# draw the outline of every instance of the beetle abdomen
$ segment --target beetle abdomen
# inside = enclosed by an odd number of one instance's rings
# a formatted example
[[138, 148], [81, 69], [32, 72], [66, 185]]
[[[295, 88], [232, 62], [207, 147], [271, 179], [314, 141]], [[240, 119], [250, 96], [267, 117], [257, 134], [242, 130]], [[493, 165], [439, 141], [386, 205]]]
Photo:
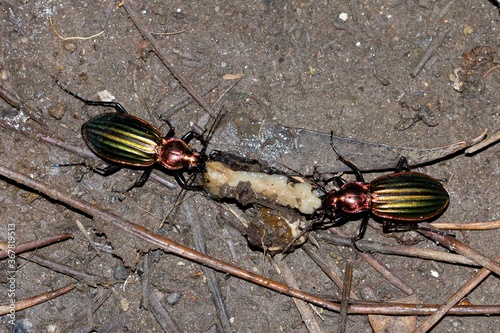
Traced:
[[125, 113], [107, 113], [96, 116], [82, 126], [82, 134], [85, 141], [91, 150], [100, 157], [109, 161], [122, 164], [138, 166], [149, 166], [156, 162], [157, 156], [157, 146], [161, 143], [162, 137], [161, 133], [154, 127], [143, 120]]
[[449, 194], [439, 181], [424, 174], [413, 172], [401, 172], [380, 177], [373, 180], [370, 184], [370, 191], [372, 202], [372, 210], [373, 214], [384, 218], [408, 221], [421, 221], [429, 219], [439, 214], [445, 209], [449, 202]]

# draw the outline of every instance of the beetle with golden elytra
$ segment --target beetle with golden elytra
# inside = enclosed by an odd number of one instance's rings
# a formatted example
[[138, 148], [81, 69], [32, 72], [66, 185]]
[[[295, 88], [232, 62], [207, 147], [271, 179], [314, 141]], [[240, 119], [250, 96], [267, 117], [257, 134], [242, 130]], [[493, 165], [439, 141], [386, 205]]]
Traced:
[[111, 102], [87, 100], [63, 87], [60, 82], [55, 80], [59, 87], [68, 94], [91, 106], [113, 107], [117, 112], [103, 113], [92, 118], [82, 126], [81, 130], [83, 139], [91, 150], [98, 156], [104, 160], [112, 164], [101, 171], [105, 176], [117, 171], [123, 167], [134, 167], [145, 168], [142, 175], [129, 189], [143, 186], [149, 177], [155, 163], [161, 164], [166, 170], [171, 172], [180, 186], [185, 189], [192, 190], [201, 190], [201, 187], [188, 185], [182, 172], [195, 172], [204, 170], [204, 160], [203, 155], [187, 146], [194, 137], [206, 146], [204, 139], [200, 136], [190, 131], [181, 138], [174, 137], [175, 130], [169, 122], [165, 120], [170, 128], [164, 137], [158, 129], [144, 120], [128, 114], [122, 105], [116, 102]]
[[[401, 223], [416, 223], [431, 219], [442, 213], [449, 204], [449, 194], [442, 184], [438, 180], [420, 172], [404, 171], [409, 169], [406, 157], [401, 157], [394, 173], [376, 178], [369, 183], [365, 182], [364, 178], [360, 170], [352, 163], [339, 154], [333, 144], [333, 132], [330, 144], [332, 148], [342, 162], [352, 169], [356, 177], [356, 181], [347, 182], [340, 177], [336, 178], [341, 186], [340, 190], [330, 192], [325, 196], [323, 206], [325, 210], [335, 212], [331, 222], [335, 224], [343, 222], [355, 214], [369, 212], [375, 216], [392, 221], [397, 221]], [[353, 238], [354, 242], [362, 238], [366, 230], [368, 218], [366, 214], [357, 235]]]

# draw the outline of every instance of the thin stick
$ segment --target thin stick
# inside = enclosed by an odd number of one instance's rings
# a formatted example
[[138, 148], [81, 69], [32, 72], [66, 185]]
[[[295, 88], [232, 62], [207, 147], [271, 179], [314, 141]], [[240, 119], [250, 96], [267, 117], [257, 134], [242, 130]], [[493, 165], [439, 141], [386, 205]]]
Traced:
[[[476, 262], [457, 254], [418, 248], [417, 247], [399, 246], [387, 245], [382, 243], [378, 243], [365, 240], [358, 240], [355, 245], [361, 250], [368, 252], [374, 252], [386, 254], [419, 258], [457, 264], [472, 266], [477, 266]], [[352, 242], [350, 238], [337, 236], [332, 234], [322, 233], [314, 233], [314, 237], [328, 242], [332, 244], [348, 247], [352, 247]]]
[[422, 56], [415, 67], [410, 74], [414, 79], [423, 68], [427, 62], [437, 50], [441, 45], [447, 36], [451, 28], [447, 27], [443, 29], [442, 29], [436, 37], [431, 43], [424, 54]]
[[13, 95], [8, 91], [4, 89], [4, 88], [0, 86], [0, 97], [12, 106], [18, 110], [20, 110], [22, 106], [21, 102]]
[[500, 229], [500, 220], [494, 220], [496, 221], [482, 222], [457, 223], [432, 223], [432, 226], [438, 229], [457, 230], [485, 230]]
[[59, 38], [63, 40], [86, 40], [94, 38], [104, 33], [104, 30], [96, 34], [86, 37], [75, 36], [73, 37], [64, 37], [57, 32], [57, 30], [56, 30], [51, 17], [49, 17], [49, 24], [56, 35]]
[[[340, 290], [344, 290], [343, 281], [337, 273], [335, 273], [325, 260], [321, 256], [316, 253], [315, 248], [310, 244], [306, 243], [301, 246], [300, 249], [304, 250], [307, 254], [322, 270], [334, 283]], [[350, 299], [359, 300], [355, 293], [351, 287], [351, 291], [349, 295]]]
[[[376, 258], [372, 254], [364, 252], [360, 252], [359, 255], [373, 268], [380, 274], [384, 277], [392, 284], [404, 292], [409, 295], [414, 292], [413, 288], [410, 286], [395, 274], [387, 268], [387, 266], [382, 263]], [[330, 228], [329, 231], [337, 235], [345, 237], [347, 235], [337, 228]]]
[[349, 295], [351, 291], [353, 270], [352, 265], [347, 261], [346, 266], [344, 280], [342, 291], [341, 307], [340, 312], [340, 319], [338, 332], [343, 333], [346, 331], [347, 321], [348, 310], [349, 300]]
[[487, 257], [451, 236], [444, 235], [436, 231], [432, 231], [432, 226], [428, 223], [419, 223], [418, 225], [419, 227], [418, 232], [435, 241], [438, 242], [450, 250], [460, 254], [474, 261], [478, 264], [494, 272], [498, 275], [500, 275], [500, 263], [497, 262]]
[[[34, 306], [42, 303], [56, 298], [72, 290], [76, 287], [76, 284], [70, 284], [66, 286], [49, 292], [48, 292], [23, 300], [15, 302], [15, 312], [20, 311]], [[11, 309], [12, 308], [8, 305], [1, 304], [0, 307], [0, 315], [5, 315], [10, 313]]]
[[[48, 128], [44, 120], [41, 116], [41, 113], [34, 109], [27, 106], [23, 103], [17, 98], [15, 93], [7, 91], [4, 86], [0, 86], [0, 97], [9, 104], [24, 114], [23, 116], [31, 119], [43, 127]], [[27, 119], [24, 119], [21, 121], [26, 122]], [[5, 85], [10, 86], [6, 81]], [[36, 114], [39, 113], [39, 115]]]
[[497, 132], [487, 137], [486, 139], [479, 143], [465, 150], [465, 154], [472, 154], [486, 147], [495, 143], [500, 140], [500, 131]]
[[[230, 333], [232, 332], [230, 320], [227, 311], [222, 295], [222, 292], [214, 271], [208, 267], [202, 266], [201, 268], [206, 278], [207, 286], [210, 292], [221, 326], [222, 332]], [[200, 219], [194, 213], [192, 205], [183, 205], [182, 207], [190, 227], [194, 245], [196, 250], [205, 254], [207, 253], [205, 236], [204, 235]]]
[[[183, 332], [179, 325], [168, 311], [160, 302], [155, 293], [151, 289], [148, 294], [149, 298], [148, 302], [150, 306], [149, 308], [165, 332], [176, 333], [181, 333]], [[151, 288], [151, 286], [148, 287]]]
[[[321, 333], [322, 331], [311, 308], [303, 300], [293, 299], [295, 306], [296, 306], [309, 333]], [[288, 285], [294, 288], [298, 288], [298, 284], [294, 277], [292, 272], [288, 266], [284, 261], [284, 257], [283, 254], [279, 254], [272, 258], [271, 261], [276, 270], [283, 278]]]
[[[59, 191], [42, 182], [32, 179], [28, 176], [0, 165], [0, 175], [38, 191], [53, 199], [94, 217], [95, 221], [106, 220], [116, 227], [147, 242], [153, 247], [157, 247], [186, 259], [232, 275], [291, 297], [296, 298], [339, 313], [340, 307], [338, 303], [327, 301], [311, 294], [303, 292], [280, 283], [263, 277], [230, 264], [198, 252], [177, 243], [161, 235], [152, 232], [140, 226], [85, 201]], [[434, 312], [439, 306], [431, 304], [414, 304], [369, 302], [357, 303], [353, 302], [348, 308], [349, 314], [414, 315], [428, 315]], [[449, 310], [449, 315], [493, 315], [500, 314], [500, 305], [486, 305], [480, 306], [468, 305], [466, 306], [456, 306]]]
[[[192, 96], [188, 96], [181, 101], [177, 104], [167, 109], [167, 111], [160, 115], [160, 118], [164, 117], [162, 118], [168, 119], [173, 116], [173, 115], [187, 106], [193, 102], [194, 100]], [[202, 91], [201, 95], [204, 96], [206, 95], [217, 88], [218, 87], [214, 86], [206, 90]]]
[[3, 259], [9, 256], [9, 253], [14, 253], [18, 255], [24, 252], [30, 251], [34, 249], [39, 248], [56, 243], [62, 241], [66, 240], [73, 237], [73, 235], [69, 233], [66, 233], [47, 237], [40, 239], [26, 242], [22, 244], [17, 244], [14, 249], [8, 250], [7, 247], [7, 243], [0, 244], [0, 259]]
[[96, 252], [97, 256], [100, 256], [100, 252], [101, 252], [96, 246], [90, 237], [90, 236], [86, 230], [85, 229], [82, 223], [78, 220], [76, 220], [75, 223], [80, 231], [84, 237], [89, 243]]
[[166, 54], [157, 42], [152, 34], [144, 28], [144, 26], [139, 18], [136, 14], [132, 0], [125, 0], [123, 6], [141, 34], [151, 45], [157, 55], [172, 74], [207, 113], [213, 118], [217, 118], [217, 113], [212, 108], [194, 88], [184, 75], [176, 68], [170, 58]]
[[98, 285], [107, 287], [114, 284], [118, 282], [111, 280], [106, 277], [97, 275], [89, 274], [79, 270], [73, 268], [73, 267], [52, 261], [40, 256], [36, 255], [30, 255], [24, 254], [19, 256], [28, 261], [33, 262], [39, 265], [60, 273], [71, 277], [86, 284], [94, 287]]
[[[461, 300], [477, 286], [492, 273], [483, 267], [474, 277], [465, 284], [453, 295], [433, 314], [426, 319], [413, 333], [424, 333], [429, 331], [451, 308]], [[500, 260], [500, 255], [495, 257], [496, 262]]]
[[500, 65], [498, 64], [489, 69], [482, 75], [482, 79], [484, 79], [494, 70], [500, 68]]
[[152, 254], [149, 252], [144, 254], [142, 259], [143, 261], [142, 268], [144, 273], [141, 278], [141, 286], [142, 296], [141, 305], [144, 309], [149, 310], [150, 306], [150, 293], [153, 292], [150, 283], [150, 278], [152, 274], [150, 270], [150, 266], [152, 259], [151, 260]]

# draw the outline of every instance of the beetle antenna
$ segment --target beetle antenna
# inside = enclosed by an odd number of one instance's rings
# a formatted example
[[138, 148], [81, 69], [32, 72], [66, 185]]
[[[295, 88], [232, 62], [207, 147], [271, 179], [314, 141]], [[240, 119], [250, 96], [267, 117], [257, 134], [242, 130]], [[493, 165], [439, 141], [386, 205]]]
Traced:
[[[205, 139], [205, 143], [201, 153], [202, 156], [205, 156], [206, 151], [208, 144], [210, 141], [215, 131], [215, 130], [219, 124], [225, 113], [224, 110], [225, 103], [223, 103], [218, 114], [217, 115], [212, 126], [209, 131], [206, 138]], [[223, 92], [214, 105], [214, 106], [219, 103], [226, 94], [238, 84], [241, 80], [241, 78], [239, 78], [228, 88]]]
[[203, 147], [200, 153], [200, 154], [203, 158], [205, 156], [208, 145], [208, 144], [212, 138], [218, 125], [220, 124], [221, 120], [226, 113], [225, 112], [224, 105], [223, 105], [220, 110], [216, 117], [205, 138], [203, 138], [203, 143], [202, 141]]
[[337, 150], [334, 145], [333, 140], [334, 134], [333, 136], [333, 131], [331, 131], [330, 140], [330, 145], [331, 147], [338, 157], [340, 161], [341, 161], [350, 168], [351, 168], [354, 173], [355, 173], [357, 181], [362, 182], [364, 182], [364, 178], [360, 170], [351, 162], [342, 156]]

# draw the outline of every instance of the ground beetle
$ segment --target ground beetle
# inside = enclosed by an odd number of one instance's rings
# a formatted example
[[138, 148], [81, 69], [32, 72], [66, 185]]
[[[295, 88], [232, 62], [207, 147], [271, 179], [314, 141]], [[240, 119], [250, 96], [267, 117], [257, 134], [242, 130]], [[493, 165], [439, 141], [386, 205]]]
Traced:
[[[439, 181], [422, 173], [407, 171], [409, 167], [405, 157], [401, 157], [394, 173], [376, 178], [369, 183], [365, 182], [361, 171], [352, 163], [339, 154], [333, 144], [333, 132], [330, 145], [341, 161], [354, 171], [356, 181], [347, 182], [340, 177], [336, 178], [341, 188], [326, 195], [323, 204], [325, 210], [333, 210], [335, 215], [331, 221], [335, 224], [340, 223], [348, 219], [353, 214], [369, 212], [375, 216], [392, 221], [398, 221], [402, 223], [415, 223], [430, 219], [440, 214], [447, 206], [449, 202], [449, 195], [447, 191]], [[369, 215], [365, 215], [357, 236], [353, 238], [353, 242], [362, 238], [366, 229]]]
[[188, 185], [183, 175], [184, 171], [193, 172], [203, 170], [204, 159], [203, 155], [188, 147], [188, 143], [195, 137], [206, 147], [204, 139], [200, 136], [190, 131], [181, 138], [174, 138], [174, 129], [170, 123], [164, 119], [170, 129], [164, 137], [158, 129], [140, 118], [128, 114], [121, 104], [113, 102], [86, 100], [65, 88], [57, 79], [56, 82], [62, 90], [90, 106], [113, 107], [116, 112], [102, 114], [94, 117], [84, 124], [81, 129], [83, 138], [87, 145], [96, 155], [113, 164], [102, 170], [104, 175], [108, 175], [117, 171], [125, 166], [145, 168], [144, 174], [127, 190], [144, 185], [151, 173], [155, 163], [159, 163], [166, 169], [172, 172], [179, 185], [184, 189], [193, 190], [201, 190], [201, 187]]

